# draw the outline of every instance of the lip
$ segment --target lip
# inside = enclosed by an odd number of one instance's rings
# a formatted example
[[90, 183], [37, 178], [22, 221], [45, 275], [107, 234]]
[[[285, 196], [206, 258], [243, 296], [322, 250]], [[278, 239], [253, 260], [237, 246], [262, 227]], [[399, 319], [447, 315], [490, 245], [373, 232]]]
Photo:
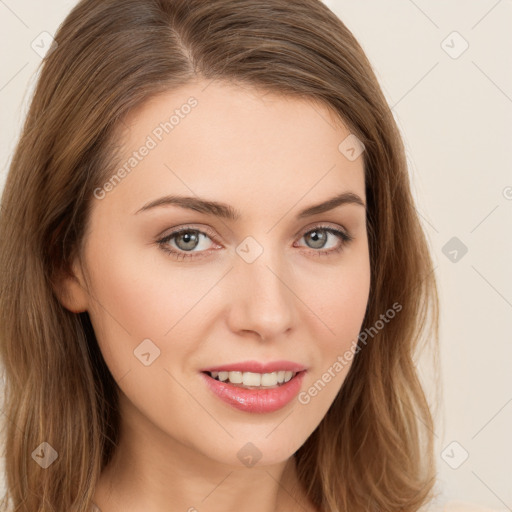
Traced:
[[307, 368], [299, 363], [283, 360], [264, 363], [253, 360], [250, 361], [245, 361], [219, 366], [214, 366], [202, 369], [201, 372], [224, 371], [235, 371], [259, 373], [270, 373], [281, 370], [296, 372], [301, 372]]
[[306, 371], [299, 371], [292, 379], [278, 387], [266, 389], [262, 388], [258, 389], [248, 389], [235, 386], [226, 382], [219, 381], [204, 372], [200, 374], [211, 391], [219, 398], [228, 404], [241, 411], [255, 413], [268, 413], [276, 411], [282, 408], [292, 401], [299, 394]]

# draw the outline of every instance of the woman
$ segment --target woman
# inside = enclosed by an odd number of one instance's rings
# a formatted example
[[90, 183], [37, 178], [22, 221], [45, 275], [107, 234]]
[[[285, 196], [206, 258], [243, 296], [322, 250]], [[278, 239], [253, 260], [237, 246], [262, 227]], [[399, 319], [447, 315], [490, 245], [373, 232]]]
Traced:
[[2, 277], [0, 303], [1, 353], [5, 371], [6, 493], [3, 510], [150, 511], [174, 510], [315, 511], [416, 511], [432, 499], [435, 476], [431, 416], [413, 361], [421, 341], [437, 342], [437, 294], [428, 247], [413, 204], [399, 131], [364, 53], [346, 26], [318, 0], [83, 0], [67, 16], [45, 61], [5, 186], [0, 224]]

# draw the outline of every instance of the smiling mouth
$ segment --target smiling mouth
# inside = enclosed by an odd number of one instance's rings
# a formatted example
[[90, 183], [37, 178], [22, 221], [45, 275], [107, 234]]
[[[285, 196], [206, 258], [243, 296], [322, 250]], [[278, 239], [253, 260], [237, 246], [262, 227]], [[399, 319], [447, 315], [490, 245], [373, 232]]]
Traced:
[[204, 371], [204, 373], [214, 380], [236, 387], [247, 389], [258, 389], [262, 390], [269, 389], [274, 389], [282, 386], [296, 377], [296, 375], [303, 372], [282, 371], [267, 373], [269, 374], [261, 374], [249, 372], [242, 372], [238, 371], [230, 372], [214, 372]]

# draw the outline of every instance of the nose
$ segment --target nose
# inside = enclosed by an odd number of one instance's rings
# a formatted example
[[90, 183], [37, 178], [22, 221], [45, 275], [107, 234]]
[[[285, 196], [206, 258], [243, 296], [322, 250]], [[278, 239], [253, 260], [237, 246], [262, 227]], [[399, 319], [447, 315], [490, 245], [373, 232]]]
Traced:
[[248, 263], [241, 258], [237, 258], [231, 277], [231, 286], [232, 296], [229, 301], [230, 307], [228, 319], [229, 326], [234, 333], [253, 332], [266, 341], [284, 336], [293, 327], [296, 319], [296, 304], [298, 299], [293, 292], [291, 273], [286, 271], [286, 267], [282, 258], [269, 258], [269, 251], [265, 250], [261, 256], [252, 263]]

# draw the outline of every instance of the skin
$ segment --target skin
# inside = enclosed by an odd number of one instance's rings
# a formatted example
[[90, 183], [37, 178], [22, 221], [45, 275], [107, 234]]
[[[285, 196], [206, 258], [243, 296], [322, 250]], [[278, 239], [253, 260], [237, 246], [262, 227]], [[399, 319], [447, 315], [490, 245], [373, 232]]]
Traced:
[[[296, 219], [297, 212], [349, 190], [365, 201], [363, 157], [350, 161], [337, 148], [350, 132], [325, 106], [289, 96], [280, 96], [227, 83], [199, 81], [153, 98], [127, 116], [122, 137], [124, 162], [173, 111], [194, 95], [199, 104], [104, 198], [94, 200], [83, 255], [72, 264], [74, 277], [63, 279], [60, 291], [63, 304], [71, 311], [89, 313], [104, 359], [120, 388], [121, 440], [115, 456], [98, 481], [94, 500], [103, 512], [128, 511], [188, 511], [215, 512], [234, 510], [266, 512], [316, 509], [307, 501], [297, 479], [293, 455], [324, 418], [350, 368], [348, 363], [306, 406], [295, 400], [276, 412], [259, 414], [240, 411], [218, 399], [205, 385], [199, 372], [205, 367], [252, 359], [264, 362], [283, 359], [304, 364], [307, 368], [301, 391], [313, 386], [358, 337], [368, 300], [370, 275], [365, 207], [349, 203], [307, 218]], [[233, 221], [171, 205], [136, 213], [146, 203], [169, 194], [194, 196], [227, 203], [241, 212], [241, 220]], [[208, 227], [216, 238], [202, 236], [192, 252], [204, 256], [181, 261], [165, 253], [156, 241], [184, 225], [203, 231]], [[318, 256], [320, 250], [335, 249], [345, 242], [333, 234], [319, 233], [328, 237], [323, 246], [310, 235], [319, 224], [347, 231], [354, 239], [337, 252]], [[250, 235], [263, 247], [263, 253], [250, 265], [235, 250]], [[133, 352], [148, 337], [160, 350], [160, 356], [146, 367]], [[253, 468], [242, 464], [236, 453], [250, 441], [261, 451], [261, 458]], [[182, 254], [193, 245], [181, 237], [166, 244]]]

